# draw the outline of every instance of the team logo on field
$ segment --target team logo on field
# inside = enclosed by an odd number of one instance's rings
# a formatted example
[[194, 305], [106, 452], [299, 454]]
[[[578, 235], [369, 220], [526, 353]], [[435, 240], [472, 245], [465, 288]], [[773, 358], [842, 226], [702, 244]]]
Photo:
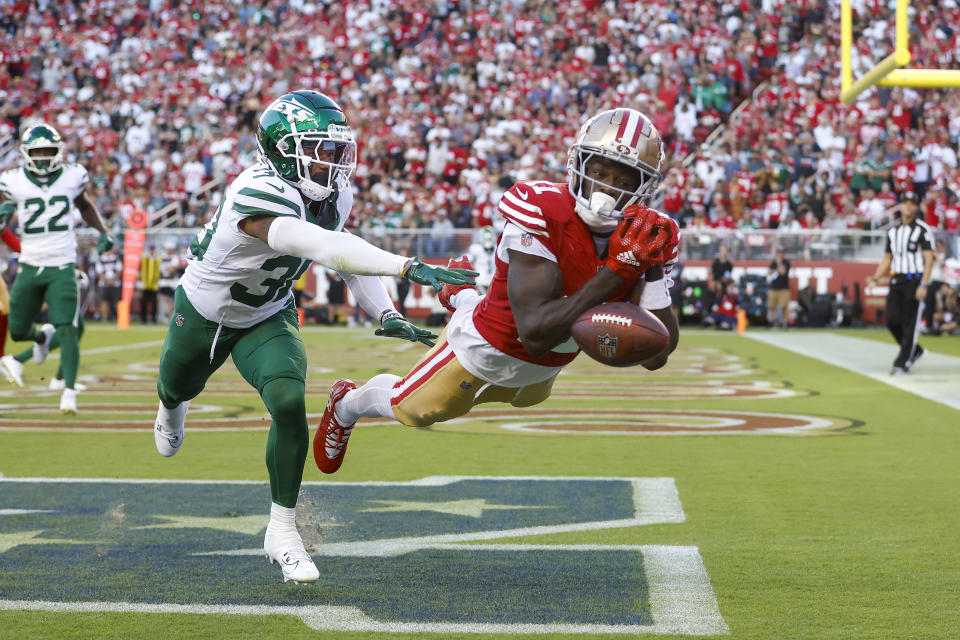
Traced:
[[609, 358], [616, 357], [618, 350], [617, 345], [618, 341], [617, 337], [605, 334], [597, 337], [599, 353], [604, 357]]
[[182, 327], [184, 323], [184, 319], [182, 315], [178, 313], [175, 318], [175, 322], [178, 327]]
[[521, 245], [524, 247], [530, 247], [533, 241], [532, 236], [528, 233], [524, 232], [521, 236]]
[[[0, 611], [10, 602], [30, 601], [29, 608], [56, 609], [74, 602], [90, 603], [99, 610], [126, 611], [171, 605], [192, 613], [286, 614], [300, 616], [312, 629], [332, 631], [429, 632], [444, 635], [489, 634], [568, 633], [572, 627], [583, 633], [723, 635], [728, 633], [698, 548], [678, 545], [520, 544], [513, 541], [522, 535], [575, 533], [586, 541], [598, 541], [604, 528], [678, 524], [687, 520], [673, 477], [436, 477], [403, 482], [305, 483], [297, 506], [304, 546], [324, 569], [323, 588], [287, 589], [281, 581], [281, 571], [263, 559], [263, 544], [270, 493], [264, 482], [219, 482], [200, 485], [175, 481], [20, 481], [0, 477]], [[116, 576], [147, 577], [170, 588], [143, 590], [141, 579], [116, 580]], [[56, 557], [57, 570], [37, 570], [37, 557]], [[576, 576], [577, 580], [557, 580], [556, 576]], [[330, 588], [341, 594], [331, 603]]]

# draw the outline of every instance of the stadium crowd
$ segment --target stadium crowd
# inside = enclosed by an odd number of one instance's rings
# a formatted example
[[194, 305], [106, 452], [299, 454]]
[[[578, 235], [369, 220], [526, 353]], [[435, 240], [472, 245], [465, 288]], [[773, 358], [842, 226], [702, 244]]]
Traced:
[[[566, 150], [585, 114], [625, 103], [649, 113], [668, 145], [661, 206], [689, 229], [871, 229], [887, 223], [904, 192], [917, 193], [927, 223], [954, 234], [960, 226], [960, 170], [957, 159], [960, 103], [949, 90], [882, 89], [865, 92], [853, 107], [839, 103], [839, 17], [839, 2], [657, 0], [463, 1], [366, 0], [329, 3], [283, 0], [248, 3], [238, 0], [82, 0], [29, 2], [0, 0], [0, 136], [14, 140], [21, 123], [40, 117], [57, 127], [92, 174], [96, 203], [119, 229], [125, 212], [137, 207], [155, 213], [172, 203], [184, 203], [179, 223], [190, 228], [206, 222], [219, 197], [219, 188], [256, 159], [255, 118], [273, 98], [292, 88], [310, 87], [327, 93], [342, 103], [359, 141], [358, 195], [352, 224], [374, 235], [387, 228], [429, 229], [419, 250], [443, 255], [451, 230], [491, 225], [498, 197], [514, 180], [550, 175], [563, 180]], [[911, 49], [915, 66], [950, 68], [960, 62], [960, 10], [954, 0], [912, 2]], [[855, 1], [855, 77], [889, 53], [893, 37], [893, 3]], [[1, 164], [17, 162], [14, 145]]]
[[[664, 188], [664, 208], [694, 227], [872, 228], [888, 220], [890, 207], [905, 190], [917, 190], [928, 221], [953, 232], [959, 225], [957, 139], [960, 128], [960, 104], [946, 91], [879, 90], [869, 92], [852, 108], [839, 104], [839, 31], [823, 27], [837, 22], [840, 2], [616, 2], [417, 2], [396, 0], [319, 4], [276, 0], [251, 7], [241, 2], [75, 0], [71, 2], [3, 2], [3, 25], [0, 134], [13, 136], [20, 122], [41, 116], [61, 130], [96, 177], [97, 201], [106, 213], [132, 204], [154, 212], [173, 202], [188, 201], [184, 226], [204, 223], [217, 190], [201, 191], [209, 180], [229, 180], [255, 158], [255, 116], [274, 96], [301, 85], [327, 92], [343, 103], [360, 140], [358, 226], [463, 228], [489, 225], [498, 194], [514, 180], [546, 173], [562, 177], [566, 160], [562, 153], [587, 112], [626, 102], [650, 114], [667, 141], [670, 161]], [[954, 1], [915, 3], [913, 50], [916, 65], [949, 68], [960, 56], [955, 26], [960, 16]], [[894, 13], [883, 3], [855, 3], [858, 33], [854, 64], [861, 72], [888, 53]], [[697, 151], [712, 129], [728, 120], [723, 136]]]

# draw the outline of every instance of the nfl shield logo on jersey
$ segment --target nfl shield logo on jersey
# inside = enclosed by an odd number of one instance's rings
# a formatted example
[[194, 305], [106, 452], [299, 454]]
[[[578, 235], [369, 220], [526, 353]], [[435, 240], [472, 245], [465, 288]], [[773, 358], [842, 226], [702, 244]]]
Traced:
[[175, 322], [178, 327], [182, 327], [184, 323], [184, 318], [181, 314], [177, 313], [175, 317]]
[[609, 358], [615, 358], [617, 354], [617, 337], [613, 337], [608, 334], [605, 334], [597, 337], [599, 353], [604, 357]]
[[530, 247], [533, 241], [532, 236], [528, 233], [525, 232], [521, 234], [521, 245], [524, 247]]

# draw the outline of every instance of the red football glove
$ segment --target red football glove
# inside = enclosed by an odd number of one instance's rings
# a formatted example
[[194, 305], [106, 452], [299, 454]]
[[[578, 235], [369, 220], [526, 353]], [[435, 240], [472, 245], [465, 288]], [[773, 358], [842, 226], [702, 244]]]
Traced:
[[[451, 303], [451, 297], [461, 291], [469, 289], [473, 289], [476, 287], [469, 285], [458, 285], [444, 284], [439, 293], [438, 298], [443, 307], [449, 311], [454, 313], [455, 309]], [[467, 256], [463, 256], [459, 259], [451, 258], [448, 262], [448, 267], [464, 269], [475, 271]]]
[[623, 278], [634, 279], [640, 276], [651, 266], [664, 264], [667, 256], [665, 251], [673, 234], [668, 217], [648, 207], [633, 205], [624, 210], [624, 219], [618, 226], [610, 238], [608, 255], [605, 265]]
[[670, 237], [664, 249], [665, 258], [664, 263], [666, 265], [672, 264], [678, 261], [679, 248], [680, 242], [680, 230], [675, 220], [666, 214], [658, 212], [659, 218], [657, 224], [665, 226], [669, 229]]

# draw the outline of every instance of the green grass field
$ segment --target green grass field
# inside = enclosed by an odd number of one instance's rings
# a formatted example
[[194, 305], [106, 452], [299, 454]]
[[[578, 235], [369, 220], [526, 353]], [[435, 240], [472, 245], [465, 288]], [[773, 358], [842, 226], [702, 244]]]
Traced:
[[[222, 486], [239, 506], [214, 507], [209, 516], [265, 516], [270, 508], [263, 455], [268, 422], [263, 405], [228, 362], [190, 408], [185, 445], [174, 459], [158, 457], [150, 434], [156, 409], [155, 374], [164, 329], [115, 330], [94, 324], [83, 338], [81, 415], [61, 421], [55, 393], [44, 390], [58, 362], [26, 366], [26, 391], [3, 383], [0, 413], [0, 638], [518, 638], [523, 624], [548, 625], [538, 637], [614, 637], [551, 623], [611, 625], [608, 631], [638, 635], [674, 602], [682, 626], [686, 603], [698, 600], [683, 584], [657, 592], [652, 549], [697, 548], [721, 622], [732, 638], [947, 638], [960, 627], [960, 494], [958, 490], [958, 411], [840, 368], [735, 335], [685, 330], [670, 366], [656, 373], [606, 368], [581, 357], [560, 376], [551, 400], [532, 410], [493, 404], [456, 424], [421, 430], [370, 422], [354, 431], [344, 467], [334, 476], [323, 476], [307, 458], [305, 497], [319, 512], [305, 516], [316, 543], [368, 541], [441, 532], [458, 543], [427, 548], [391, 559], [314, 554], [322, 578], [315, 586], [286, 585], [262, 557], [222, 556], [225, 569], [209, 556], [183, 562], [168, 555], [190, 543], [216, 550], [262, 546], [262, 529], [249, 535], [212, 528], [157, 528], [163, 509], [202, 504]], [[321, 414], [330, 382], [343, 375], [361, 382], [380, 371], [404, 374], [423, 349], [372, 336], [372, 330], [310, 329], [305, 334], [309, 357], [307, 413]], [[634, 506], [617, 478], [673, 478], [683, 518], [642, 524], [561, 530], [535, 529], [565, 517], [617, 521], [625, 507], [646, 509], [644, 494]], [[395, 633], [316, 628], [278, 608], [286, 606], [355, 606], [377, 621], [431, 624], [501, 622], [479, 634], [462, 627], [421, 635], [410, 625]], [[59, 483], [16, 483], [17, 478], [255, 481], [249, 485], [97, 484], [94, 498]], [[490, 494], [405, 494], [409, 482], [432, 476], [478, 476], [495, 480], [472, 480]], [[373, 505], [445, 500], [444, 504], [481, 504], [482, 517], [438, 511], [438, 506], [403, 515]], [[88, 500], [113, 508], [67, 517], [17, 512]], [[960, 339], [943, 337], [922, 340], [933, 351], [960, 357]], [[84, 611], [58, 610], [57, 603], [102, 603]], [[864, 330], [849, 334], [890, 342], [885, 332]], [[122, 603], [148, 603], [158, 609], [117, 611]], [[355, 519], [323, 520], [327, 508]], [[468, 546], [509, 545], [480, 554]], [[247, 605], [230, 615], [221, 607]], [[499, 538], [498, 529], [519, 531]]]

